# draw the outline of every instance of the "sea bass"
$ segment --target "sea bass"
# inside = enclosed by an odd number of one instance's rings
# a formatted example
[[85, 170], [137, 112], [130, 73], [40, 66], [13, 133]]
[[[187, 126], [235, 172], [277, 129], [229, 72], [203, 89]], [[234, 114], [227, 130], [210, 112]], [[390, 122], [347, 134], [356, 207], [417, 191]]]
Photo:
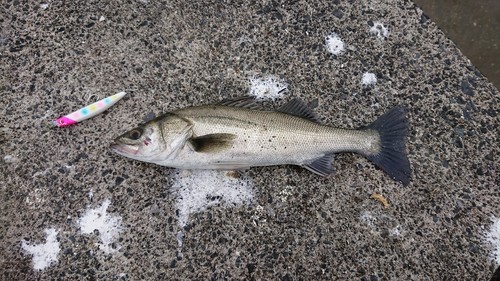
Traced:
[[358, 130], [334, 128], [319, 123], [315, 114], [305, 103], [298, 99], [294, 99], [274, 111], [263, 110], [252, 98], [244, 97], [222, 101], [218, 104], [183, 108], [162, 115], [116, 138], [110, 149], [119, 154], [137, 160], [180, 169], [219, 169], [226, 170], [243, 169], [252, 167], [290, 164], [301, 166], [321, 176], [333, 174], [332, 162], [334, 154], [342, 152], [354, 152], [364, 156], [394, 179], [400, 181], [405, 185], [409, 184], [411, 171], [405, 148], [405, 142], [408, 130], [406, 111], [403, 107], [396, 107], [384, 114], [371, 124]]

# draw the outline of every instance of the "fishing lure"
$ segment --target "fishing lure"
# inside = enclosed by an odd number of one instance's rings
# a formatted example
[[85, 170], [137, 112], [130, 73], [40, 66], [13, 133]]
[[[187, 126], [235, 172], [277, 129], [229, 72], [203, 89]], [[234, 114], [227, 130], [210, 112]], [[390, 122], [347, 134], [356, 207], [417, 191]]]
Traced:
[[72, 125], [95, 116], [101, 113], [106, 110], [112, 106], [121, 99], [128, 93], [124, 92], [120, 92], [116, 94], [96, 102], [78, 110], [67, 115], [61, 117], [52, 122], [54, 126], [60, 127], [64, 127]]

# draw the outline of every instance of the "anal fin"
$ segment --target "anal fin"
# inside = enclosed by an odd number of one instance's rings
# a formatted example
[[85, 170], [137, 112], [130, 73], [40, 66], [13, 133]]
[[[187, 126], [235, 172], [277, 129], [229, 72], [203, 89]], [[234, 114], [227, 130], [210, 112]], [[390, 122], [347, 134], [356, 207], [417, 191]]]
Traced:
[[303, 164], [302, 166], [312, 172], [321, 176], [325, 177], [330, 175], [334, 172], [332, 164], [332, 161], [334, 157], [334, 154], [329, 154], [316, 159], [312, 162], [308, 164]]

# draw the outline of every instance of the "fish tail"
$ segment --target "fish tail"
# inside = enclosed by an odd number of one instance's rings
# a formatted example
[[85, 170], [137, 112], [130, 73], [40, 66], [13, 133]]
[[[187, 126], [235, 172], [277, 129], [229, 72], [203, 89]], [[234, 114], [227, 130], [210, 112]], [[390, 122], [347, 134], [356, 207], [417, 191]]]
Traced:
[[380, 137], [380, 148], [378, 153], [366, 155], [367, 158], [393, 178], [401, 182], [405, 185], [409, 185], [411, 172], [410, 163], [407, 156], [405, 146], [406, 139], [408, 132], [408, 122], [406, 116], [406, 109], [403, 107], [395, 107], [380, 117], [370, 125], [365, 128], [377, 131]]

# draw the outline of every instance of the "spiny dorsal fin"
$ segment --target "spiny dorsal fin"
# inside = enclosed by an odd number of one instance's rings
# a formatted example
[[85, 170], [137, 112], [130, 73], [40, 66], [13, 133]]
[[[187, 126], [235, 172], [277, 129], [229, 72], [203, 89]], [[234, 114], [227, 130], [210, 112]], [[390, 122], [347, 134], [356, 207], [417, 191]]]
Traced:
[[330, 155], [326, 155], [315, 160], [309, 164], [305, 164], [301, 166], [316, 174], [323, 176], [327, 176], [333, 173], [333, 169], [332, 162], [334, 156], [335, 155], [331, 154]]
[[294, 98], [294, 99], [285, 104], [276, 110], [280, 112], [300, 117], [314, 121], [318, 121], [318, 119], [316, 115], [304, 102], [297, 98]]
[[231, 147], [233, 143], [233, 139], [237, 136], [233, 134], [221, 133], [216, 134], [210, 134], [192, 138], [188, 140], [192, 147], [196, 152], [209, 153], [218, 152], [227, 148]]
[[259, 105], [255, 103], [255, 99], [252, 97], [248, 96], [244, 96], [242, 97], [232, 98], [223, 100], [215, 104], [218, 105], [222, 106], [239, 107], [249, 109], [259, 110], [263, 108]]

